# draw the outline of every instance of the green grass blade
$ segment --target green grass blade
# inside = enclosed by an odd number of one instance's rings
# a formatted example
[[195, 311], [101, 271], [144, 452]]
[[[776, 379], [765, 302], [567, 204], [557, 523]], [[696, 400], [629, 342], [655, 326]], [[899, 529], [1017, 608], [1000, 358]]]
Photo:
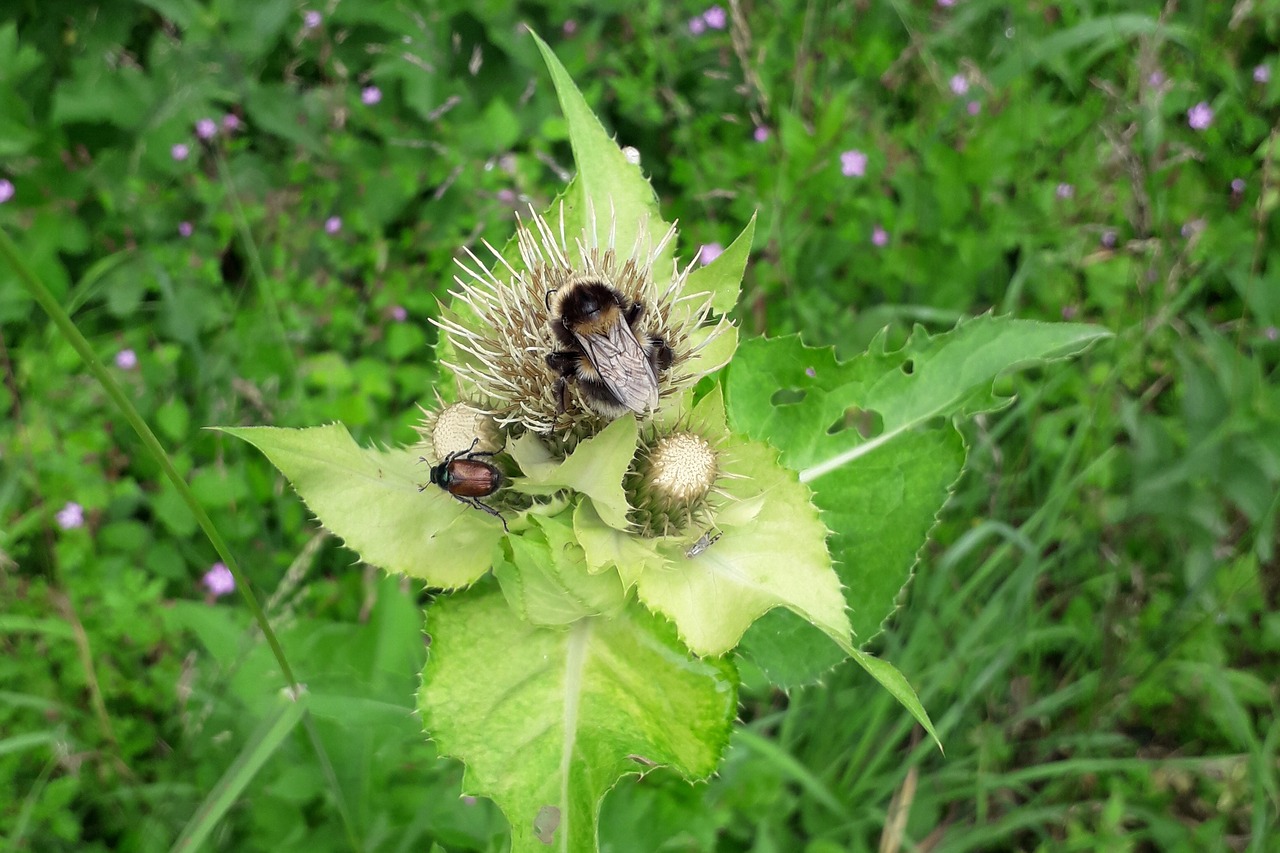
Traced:
[[223, 538], [160, 442], [119, 385], [98, 359], [92, 348], [51, 292], [22, 260], [18, 249], [6, 231], [0, 229], [0, 254], [78, 354], [133, 429], [182, 498], [224, 563], [235, 577], [238, 590], [263, 634], [289, 685], [297, 690], [297, 683], [279, 642], [246, 578]]
[[296, 701], [282, 697], [274, 714], [264, 719], [235, 760], [205, 799], [172, 847], [171, 851], [190, 851], [198, 849], [257, 773], [305, 715], [306, 699], [305, 694]]
[[51, 732], [33, 732], [11, 736], [0, 740], [0, 756], [16, 753], [42, 746], [56, 744], [58, 737]]
[[772, 763], [781, 773], [795, 781], [803, 790], [835, 815], [843, 816], [847, 811], [847, 806], [815, 775], [801, 762], [779, 744], [746, 728], [735, 731], [734, 740]]

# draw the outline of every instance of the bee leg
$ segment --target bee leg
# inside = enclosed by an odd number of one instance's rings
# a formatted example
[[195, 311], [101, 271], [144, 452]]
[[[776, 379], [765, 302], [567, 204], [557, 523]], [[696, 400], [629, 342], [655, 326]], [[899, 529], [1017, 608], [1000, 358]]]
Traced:
[[554, 381], [552, 389], [552, 393], [556, 403], [556, 415], [562, 414], [567, 411], [568, 403], [568, 381], [565, 376], [560, 376]]
[[553, 351], [546, 356], [546, 362], [551, 369], [559, 374], [553, 385], [552, 392], [556, 402], [556, 414], [562, 414], [568, 409], [568, 382], [571, 377], [575, 376], [580, 359], [580, 354], [569, 351]]
[[550, 368], [562, 376], [570, 376], [575, 373], [581, 357], [579, 353], [568, 351], [553, 351], [546, 356], [546, 362]]
[[627, 324], [634, 329], [635, 324], [640, 320], [644, 313], [645, 307], [642, 302], [637, 301], [624, 311], [624, 318]]
[[669, 369], [674, 361], [674, 354], [672, 350], [662, 338], [654, 337], [650, 340], [649, 356], [650, 362], [654, 369], [655, 373]]

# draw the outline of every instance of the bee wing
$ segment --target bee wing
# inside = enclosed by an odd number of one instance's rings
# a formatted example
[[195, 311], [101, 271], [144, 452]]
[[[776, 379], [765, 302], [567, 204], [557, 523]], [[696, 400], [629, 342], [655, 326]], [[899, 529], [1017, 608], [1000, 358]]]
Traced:
[[602, 334], [574, 335], [609, 391], [624, 405], [636, 413], [642, 413], [648, 409], [656, 409], [658, 404], [658, 390], [657, 377], [651, 364], [630, 326], [624, 322], [617, 322], [608, 327]]

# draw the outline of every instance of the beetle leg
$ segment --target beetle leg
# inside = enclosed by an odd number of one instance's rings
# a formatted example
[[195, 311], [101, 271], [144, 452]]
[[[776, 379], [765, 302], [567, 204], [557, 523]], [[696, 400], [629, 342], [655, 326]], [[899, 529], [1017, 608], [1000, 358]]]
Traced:
[[470, 505], [475, 508], [480, 509], [497, 518], [502, 522], [505, 531], [509, 533], [509, 528], [505, 519], [499, 511], [475, 498], [467, 498], [454, 495], [457, 499]]
[[470, 448], [466, 451], [465, 456], [468, 459], [472, 459], [476, 457], [492, 457], [496, 455], [497, 451], [474, 451], [473, 449], [480, 440], [477, 436], [473, 441]]

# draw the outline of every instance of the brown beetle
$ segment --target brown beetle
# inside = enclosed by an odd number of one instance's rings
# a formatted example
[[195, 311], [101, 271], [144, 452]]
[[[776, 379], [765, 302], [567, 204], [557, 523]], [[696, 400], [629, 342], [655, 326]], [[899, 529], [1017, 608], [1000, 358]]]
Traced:
[[[468, 449], [452, 452], [439, 464], [430, 469], [430, 483], [438, 486], [460, 501], [482, 510], [498, 518], [503, 523], [504, 529], [509, 531], [506, 521], [498, 511], [478, 499], [498, 492], [505, 479], [497, 466], [476, 457], [492, 457], [494, 452], [473, 451], [480, 438], [476, 438]], [[423, 491], [427, 485], [421, 485], [418, 490]], [[419, 461], [428, 461], [424, 457]]]

